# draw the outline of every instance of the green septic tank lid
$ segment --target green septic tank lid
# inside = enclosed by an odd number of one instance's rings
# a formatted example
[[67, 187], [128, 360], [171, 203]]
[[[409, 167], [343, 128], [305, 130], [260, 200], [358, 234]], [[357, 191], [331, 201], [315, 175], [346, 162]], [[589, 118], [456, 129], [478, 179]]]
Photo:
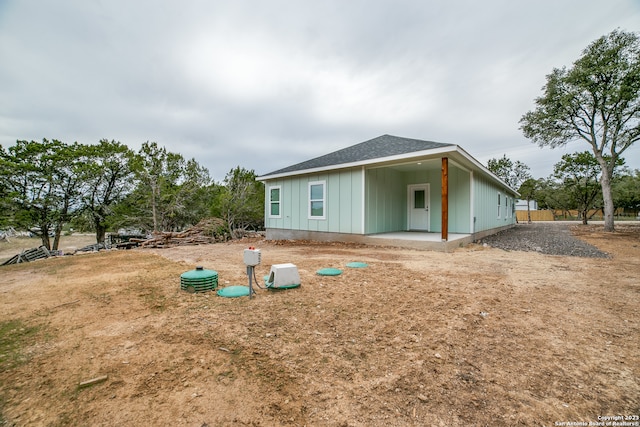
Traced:
[[181, 274], [181, 278], [194, 280], [211, 278], [219, 275], [216, 271], [205, 269], [201, 266], [197, 266], [195, 270], [192, 270]]
[[367, 263], [361, 262], [351, 262], [346, 264], [346, 266], [350, 268], [365, 268], [369, 265]]
[[324, 268], [322, 269], [321, 269], [316, 272], [318, 275], [325, 276], [336, 276], [341, 274], [342, 270], [335, 268]]
[[249, 296], [250, 291], [248, 286], [228, 286], [217, 291], [217, 294], [222, 297], [231, 298], [246, 296]]

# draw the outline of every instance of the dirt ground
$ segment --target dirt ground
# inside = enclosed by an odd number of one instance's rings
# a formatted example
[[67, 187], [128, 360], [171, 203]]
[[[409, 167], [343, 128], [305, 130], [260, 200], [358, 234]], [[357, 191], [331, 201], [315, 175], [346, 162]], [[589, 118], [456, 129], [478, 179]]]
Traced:
[[[627, 416], [634, 423], [640, 411], [640, 227], [628, 225], [606, 235], [599, 226], [576, 227], [575, 234], [612, 256], [604, 259], [555, 256], [470, 245], [450, 253], [340, 244], [252, 241], [151, 250], [105, 251], [0, 267], [0, 317], [3, 343], [0, 358], [0, 425], [19, 426], [374, 426], [554, 426], [580, 422], [598, 422], [598, 417]], [[213, 292], [190, 294], [179, 289], [179, 275], [199, 265], [218, 272], [220, 287], [248, 284], [241, 250], [250, 245], [261, 248], [262, 262], [256, 273], [261, 279], [274, 263], [295, 263], [303, 284], [297, 289], [276, 291], [258, 289], [254, 298], [221, 298]], [[343, 274], [332, 278], [315, 274], [324, 267], [342, 268]], [[0, 246], [0, 260], [15, 254], [5, 246]], [[367, 268], [346, 268], [351, 261], [367, 262]], [[69, 237], [62, 246], [83, 246]], [[94, 379], [95, 383], [81, 387], [82, 382]]]

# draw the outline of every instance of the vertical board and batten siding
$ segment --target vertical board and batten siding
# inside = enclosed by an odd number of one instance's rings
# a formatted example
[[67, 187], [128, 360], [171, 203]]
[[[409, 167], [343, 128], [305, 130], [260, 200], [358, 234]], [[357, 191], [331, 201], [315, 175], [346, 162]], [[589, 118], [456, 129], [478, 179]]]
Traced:
[[[514, 200], [514, 195], [505, 189], [494, 184], [485, 177], [479, 174], [474, 174], [474, 183], [473, 187], [474, 193], [474, 204], [475, 226], [473, 232], [478, 232], [506, 226], [506, 225], [515, 224], [515, 215], [505, 215], [507, 208], [506, 196], [510, 199], [509, 209], [512, 209], [512, 205]], [[500, 218], [498, 218], [498, 193], [501, 193], [501, 213]]]
[[[342, 171], [324, 174], [305, 175], [282, 179], [270, 180], [265, 182], [265, 228], [317, 231], [322, 232], [333, 232], [362, 234], [362, 169], [349, 169]], [[308, 207], [309, 201], [309, 182], [325, 181], [325, 219], [309, 219]], [[273, 186], [281, 186], [281, 218], [270, 218], [269, 213], [269, 188]]]
[[456, 167], [449, 167], [449, 198], [448, 221], [449, 222], [448, 231], [454, 233], [470, 234], [474, 231], [470, 229], [471, 225], [471, 181], [470, 172]]
[[[471, 194], [470, 173], [455, 166], [451, 165], [449, 169], [449, 224], [448, 231], [454, 233], [471, 233], [470, 228], [471, 204]], [[441, 169], [431, 169], [408, 172], [404, 174], [404, 187], [414, 184], [430, 184], [430, 198], [429, 202], [430, 218], [430, 232], [441, 232], [442, 202]], [[409, 201], [404, 200], [405, 212]]]
[[[354, 168], [320, 174], [312, 174], [265, 181], [265, 228], [360, 234], [372, 234], [408, 230], [408, 186], [414, 184], [429, 184], [430, 232], [441, 232], [441, 168], [427, 168], [418, 171], [402, 172], [392, 168], [381, 167], [368, 169]], [[514, 199], [512, 194], [479, 172], [472, 174], [467, 170], [451, 165], [449, 169], [449, 232], [468, 234], [502, 227], [515, 223], [515, 215], [505, 215], [507, 208], [511, 209]], [[309, 201], [309, 182], [325, 181], [325, 219], [309, 219], [308, 207]], [[281, 186], [280, 218], [269, 218], [269, 189], [273, 186]], [[501, 218], [497, 216], [497, 193], [501, 194]], [[506, 200], [505, 196], [509, 197], [509, 206]]]
[[365, 234], [371, 234], [404, 230], [406, 229], [406, 186], [404, 183], [403, 174], [395, 170], [387, 168], [373, 168], [365, 171], [366, 175], [365, 202], [366, 206], [365, 215]]
[[362, 169], [351, 169], [353, 170], [342, 171], [330, 174], [327, 180], [327, 219], [329, 223], [329, 231], [333, 232], [362, 234]]

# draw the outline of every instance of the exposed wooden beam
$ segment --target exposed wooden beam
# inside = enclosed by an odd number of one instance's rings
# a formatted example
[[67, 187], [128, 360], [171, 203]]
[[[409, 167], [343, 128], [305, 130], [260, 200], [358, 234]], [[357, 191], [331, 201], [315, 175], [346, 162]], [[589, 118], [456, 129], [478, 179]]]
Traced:
[[448, 158], [443, 156], [442, 160], [441, 183], [442, 190], [441, 191], [441, 198], [442, 212], [441, 216], [442, 220], [441, 229], [441, 237], [442, 241], [448, 241]]

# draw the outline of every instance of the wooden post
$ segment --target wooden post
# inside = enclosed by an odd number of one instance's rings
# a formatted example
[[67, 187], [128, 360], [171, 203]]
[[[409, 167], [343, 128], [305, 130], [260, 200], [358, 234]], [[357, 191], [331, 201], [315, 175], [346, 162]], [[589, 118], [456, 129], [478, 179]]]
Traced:
[[448, 241], [448, 158], [443, 156], [442, 161], [441, 184], [441, 198], [442, 212], [441, 237], [442, 241]]

